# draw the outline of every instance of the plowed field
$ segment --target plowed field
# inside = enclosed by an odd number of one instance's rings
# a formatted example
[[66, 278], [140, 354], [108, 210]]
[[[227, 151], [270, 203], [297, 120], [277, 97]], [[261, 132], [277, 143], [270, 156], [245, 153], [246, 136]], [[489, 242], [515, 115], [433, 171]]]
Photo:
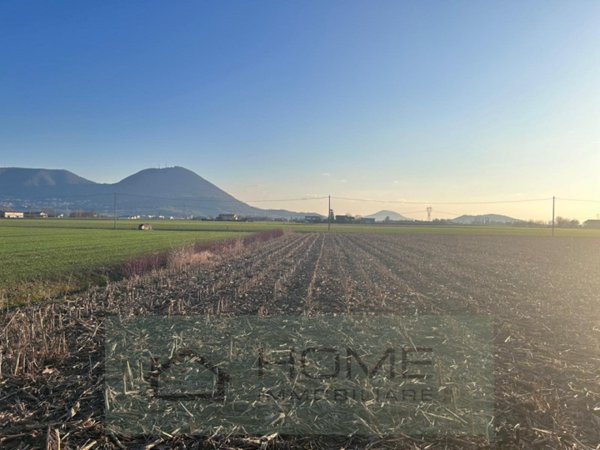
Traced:
[[[290, 233], [276, 239], [207, 256], [201, 264], [167, 270], [94, 289], [82, 295], [50, 303], [25, 306], [0, 315], [0, 448], [33, 448], [112, 448], [153, 445], [157, 448], [213, 446], [226, 445], [224, 437], [205, 438], [152, 436], [133, 442], [103, 430], [103, 319], [107, 314], [212, 315], [314, 315], [323, 313], [470, 314], [491, 316], [494, 326], [496, 405], [494, 421], [495, 443], [444, 436], [425, 438], [403, 436], [367, 441], [409, 448], [461, 448], [495, 446], [502, 448], [566, 448], [595, 449], [600, 443], [600, 238], [501, 236]], [[249, 438], [229, 442], [227, 446], [283, 446], [298, 443], [306, 447], [366, 445], [365, 441], [334, 442], [325, 440], [290, 441], [278, 438]]]

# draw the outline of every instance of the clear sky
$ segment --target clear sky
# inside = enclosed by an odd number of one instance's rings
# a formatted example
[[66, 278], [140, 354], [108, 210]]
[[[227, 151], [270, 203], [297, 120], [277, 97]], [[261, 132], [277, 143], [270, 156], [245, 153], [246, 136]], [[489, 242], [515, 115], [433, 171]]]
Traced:
[[[180, 165], [189, 168], [242, 200], [275, 199], [327, 195], [373, 199], [424, 201], [423, 206], [345, 201], [334, 202], [336, 213], [366, 214], [385, 208], [424, 217], [424, 202], [505, 200], [552, 197], [600, 199], [600, 1], [280, 1], [0, 1], [0, 166], [64, 168], [95, 181], [112, 182], [147, 167]], [[434, 214], [500, 212], [524, 218], [549, 219], [549, 202], [496, 205], [434, 205]], [[600, 214], [600, 203], [560, 202], [559, 214], [586, 219]], [[324, 201], [258, 203], [254, 205], [326, 212]]]

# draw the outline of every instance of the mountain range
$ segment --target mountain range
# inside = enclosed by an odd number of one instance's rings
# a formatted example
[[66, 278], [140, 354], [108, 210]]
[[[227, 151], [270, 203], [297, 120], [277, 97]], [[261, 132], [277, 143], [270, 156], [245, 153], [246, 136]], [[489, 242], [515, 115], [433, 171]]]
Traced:
[[[516, 219], [508, 216], [496, 214], [484, 214], [480, 215], [463, 215], [449, 220], [450, 222], [459, 224], [472, 225], [514, 224], [523, 222], [522, 220]], [[414, 219], [409, 218], [393, 211], [387, 210], [383, 210], [376, 213], [366, 216], [368, 218], [373, 218], [378, 222], [385, 221], [387, 217], [392, 221], [413, 221]]]
[[170, 167], [158, 169], [153, 168], [140, 171], [114, 184], [97, 183], [86, 179], [66, 170], [19, 168], [0, 168], [0, 209], [32, 210], [51, 209], [57, 212], [67, 212], [76, 210], [91, 211], [107, 214], [112, 214], [115, 207], [119, 215], [160, 215], [181, 217], [194, 216], [202, 216], [213, 217], [223, 213], [232, 213], [247, 216], [278, 218], [300, 218], [309, 213], [257, 208], [240, 201], [195, 173], [183, 167]]
[[[74, 211], [92, 211], [102, 214], [112, 215], [115, 208], [119, 216], [132, 215], [159, 215], [179, 217], [199, 216], [212, 217], [225, 213], [231, 213], [253, 217], [301, 219], [306, 215], [319, 215], [314, 213], [272, 209], [262, 209], [251, 206], [237, 199], [192, 171], [178, 166], [158, 169], [154, 168], [142, 170], [114, 184], [99, 183], [86, 179], [66, 170], [21, 168], [0, 168], [0, 210], [12, 209], [24, 211], [51, 210], [57, 213], [66, 213]], [[461, 224], [514, 224], [522, 221], [508, 216], [493, 214], [463, 215], [450, 221]], [[379, 221], [410, 221], [414, 220], [393, 211], [383, 210], [367, 216]]]

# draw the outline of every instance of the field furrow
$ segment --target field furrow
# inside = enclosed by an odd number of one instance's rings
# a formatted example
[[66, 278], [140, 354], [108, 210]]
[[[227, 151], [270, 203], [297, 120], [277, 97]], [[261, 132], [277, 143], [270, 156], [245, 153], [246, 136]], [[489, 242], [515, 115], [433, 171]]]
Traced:
[[[48, 426], [59, 431], [73, 448], [94, 439], [107, 448], [114, 448], [119, 438], [104, 434], [102, 422], [104, 403], [102, 390], [103, 348], [103, 319], [108, 315], [276, 315], [378, 313], [405, 315], [426, 314], [477, 314], [492, 318], [494, 325], [495, 396], [496, 408], [494, 423], [499, 448], [558, 448], [593, 449], [600, 441], [600, 241], [594, 238], [539, 238], [516, 236], [469, 236], [358, 234], [345, 233], [287, 233], [276, 239], [203, 256], [201, 262], [121, 281], [61, 301], [25, 306], [0, 315], [0, 448], [22, 440], [32, 445], [44, 445]], [[449, 437], [394, 440], [395, 445], [434, 446], [450, 448], [477, 447], [482, 443], [463, 437], [459, 445]]]

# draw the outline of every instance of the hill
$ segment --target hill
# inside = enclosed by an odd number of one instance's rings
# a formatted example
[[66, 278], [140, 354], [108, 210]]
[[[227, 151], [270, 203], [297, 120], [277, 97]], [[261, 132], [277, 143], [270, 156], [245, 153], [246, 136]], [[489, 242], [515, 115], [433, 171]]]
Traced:
[[0, 192], [4, 195], [13, 195], [22, 197], [29, 195], [38, 195], [43, 191], [48, 192], [49, 189], [52, 193], [72, 188], [74, 186], [87, 186], [95, 184], [91, 181], [83, 178], [67, 170], [36, 169], [22, 168], [0, 168]]
[[387, 218], [393, 221], [412, 221], [413, 219], [404, 216], [396, 212], [388, 210], [382, 210], [375, 213], [364, 217], [369, 218], [373, 218], [377, 221], [383, 221]]
[[95, 183], [66, 170], [17, 168], [0, 168], [0, 209], [34, 210], [47, 209], [65, 213], [75, 210], [92, 211], [112, 215], [115, 202], [118, 215], [160, 215], [181, 217], [188, 216], [202, 216], [213, 217], [222, 213], [232, 213], [248, 216], [259, 216], [275, 218], [303, 217], [306, 213], [301, 213], [282, 210], [265, 210], [253, 207], [237, 199], [192, 171], [182, 167], [171, 167], [160, 169], [146, 169], [129, 176], [114, 184]]
[[512, 224], [516, 223], [523, 222], [522, 220], [513, 218], [508, 216], [495, 214], [485, 214], [481, 215], [463, 215], [451, 220], [455, 223], [466, 224], [475, 224], [479, 225], [486, 224]]

